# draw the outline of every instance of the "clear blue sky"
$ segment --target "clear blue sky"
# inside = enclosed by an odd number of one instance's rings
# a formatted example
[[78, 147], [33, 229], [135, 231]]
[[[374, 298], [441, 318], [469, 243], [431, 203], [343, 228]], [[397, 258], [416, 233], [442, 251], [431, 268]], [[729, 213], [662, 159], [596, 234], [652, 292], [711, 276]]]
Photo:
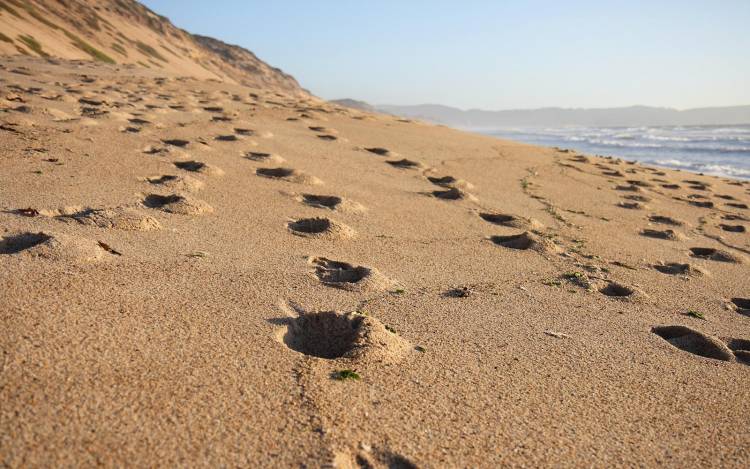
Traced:
[[455, 1], [429, 0], [279, 0], [275, 1], [231, 0], [221, 1], [147, 0], [143, 3], [188, 31], [211, 36], [249, 48], [262, 59], [290, 73], [315, 94], [326, 99], [350, 97], [376, 104], [407, 104], [438, 103], [464, 108], [505, 109], [552, 106], [575, 107], [602, 107], [641, 104], [682, 108], [750, 104], [750, 0], [662, 1], [469, 0]]

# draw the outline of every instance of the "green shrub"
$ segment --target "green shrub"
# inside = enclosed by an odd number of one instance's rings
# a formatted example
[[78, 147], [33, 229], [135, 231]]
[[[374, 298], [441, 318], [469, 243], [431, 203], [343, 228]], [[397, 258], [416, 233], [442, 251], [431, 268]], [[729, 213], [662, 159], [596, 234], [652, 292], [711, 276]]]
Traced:
[[29, 35], [19, 35], [18, 39], [26, 45], [30, 49], [42, 57], [48, 57], [49, 55], [43, 49], [41, 45], [33, 36]]
[[9, 43], [13, 43], [13, 39], [0, 32], [0, 41], [6, 42]]
[[73, 45], [83, 51], [90, 55], [95, 60], [111, 64], [116, 64], [115, 60], [105, 54], [84, 41], [77, 36], [65, 30], [63, 31], [69, 39], [71, 39]]
[[136, 41], [135, 44], [139, 51], [149, 56], [168, 63], [168, 60], [164, 57], [157, 51], [151, 46], [144, 43], [140, 41]]

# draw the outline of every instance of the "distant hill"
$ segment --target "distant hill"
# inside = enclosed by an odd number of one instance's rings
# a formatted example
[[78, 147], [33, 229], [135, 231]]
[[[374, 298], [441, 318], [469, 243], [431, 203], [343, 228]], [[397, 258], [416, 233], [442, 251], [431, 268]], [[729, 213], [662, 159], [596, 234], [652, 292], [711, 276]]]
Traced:
[[643, 106], [637, 106], [617, 108], [581, 109], [546, 108], [530, 110], [507, 110], [503, 111], [463, 110], [447, 106], [427, 104], [411, 106], [383, 105], [376, 106], [380, 111], [406, 117], [415, 118], [456, 127], [477, 129], [516, 126], [564, 126], [569, 125], [592, 126], [646, 126], [669, 125], [727, 125], [750, 124], [750, 106], [716, 107], [681, 110]]
[[293, 77], [276, 68], [270, 66], [242, 47], [230, 45], [216, 39], [191, 34], [174, 26], [166, 17], [161, 16], [133, 0], [0, 0], [0, 56], [18, 54], [71, 59], [86, 59], [110, 63], [133, 64], [205, 79], [213, 79], [300, 96], [308, 94]]
[[369, 112], [377, 112], [377, 109], [373, 106], [366, 102], [352, 99], [338, 99], [329, 101], [329, 102], [353, 109]]

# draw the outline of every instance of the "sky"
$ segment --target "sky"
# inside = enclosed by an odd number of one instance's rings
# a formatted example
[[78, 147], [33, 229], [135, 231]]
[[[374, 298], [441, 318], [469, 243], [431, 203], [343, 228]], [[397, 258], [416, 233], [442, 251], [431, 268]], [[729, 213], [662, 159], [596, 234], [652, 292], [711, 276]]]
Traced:
[[144, 0], [144, 5], [169, 18], [178, 27], [248, 48], [261, 59], [293, 75], [305, 88], [324, 99], [353, 98], [376, 104], [442, 104], [456, 107], [497, 110], [548, 107], [606, 107], [645, 105], [685, 108], [750, 104], [750, 0], [677, 1], [667, 0], [640, 1], [484, 0], [280, 0], [274, 1], [238, 0]]

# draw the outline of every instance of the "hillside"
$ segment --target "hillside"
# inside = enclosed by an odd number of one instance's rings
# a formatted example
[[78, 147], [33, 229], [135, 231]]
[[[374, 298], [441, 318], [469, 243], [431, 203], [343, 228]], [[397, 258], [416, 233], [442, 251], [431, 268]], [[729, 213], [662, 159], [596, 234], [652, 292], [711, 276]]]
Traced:
[[268, 65], [246, 49], [203, 36], [193, 35], [175, 26], [166, 18], [155, 13], [134, 0], [0, 0], [0, 55], [18, 54], [45, 57], [91, 60], [107, 63], [134, 64], [151, 69], [204, 79], [213, 79], [300, 96], [307, 95], [294, 78], [280, 70]]
[[644, 106], [635, 106], [616, 108], [573, 109], [555, 108], [491, 111], [475, 109], [465, 110], [442, 105], [426, 104], [424, 105], [378, 105], [378, 109], [384, 112], [462, 128], [495, 128], [508, 126], [640, 126], [679, 125], [729, 125], [750, 124], [750, 106], [713, 107], [682, 110]]

